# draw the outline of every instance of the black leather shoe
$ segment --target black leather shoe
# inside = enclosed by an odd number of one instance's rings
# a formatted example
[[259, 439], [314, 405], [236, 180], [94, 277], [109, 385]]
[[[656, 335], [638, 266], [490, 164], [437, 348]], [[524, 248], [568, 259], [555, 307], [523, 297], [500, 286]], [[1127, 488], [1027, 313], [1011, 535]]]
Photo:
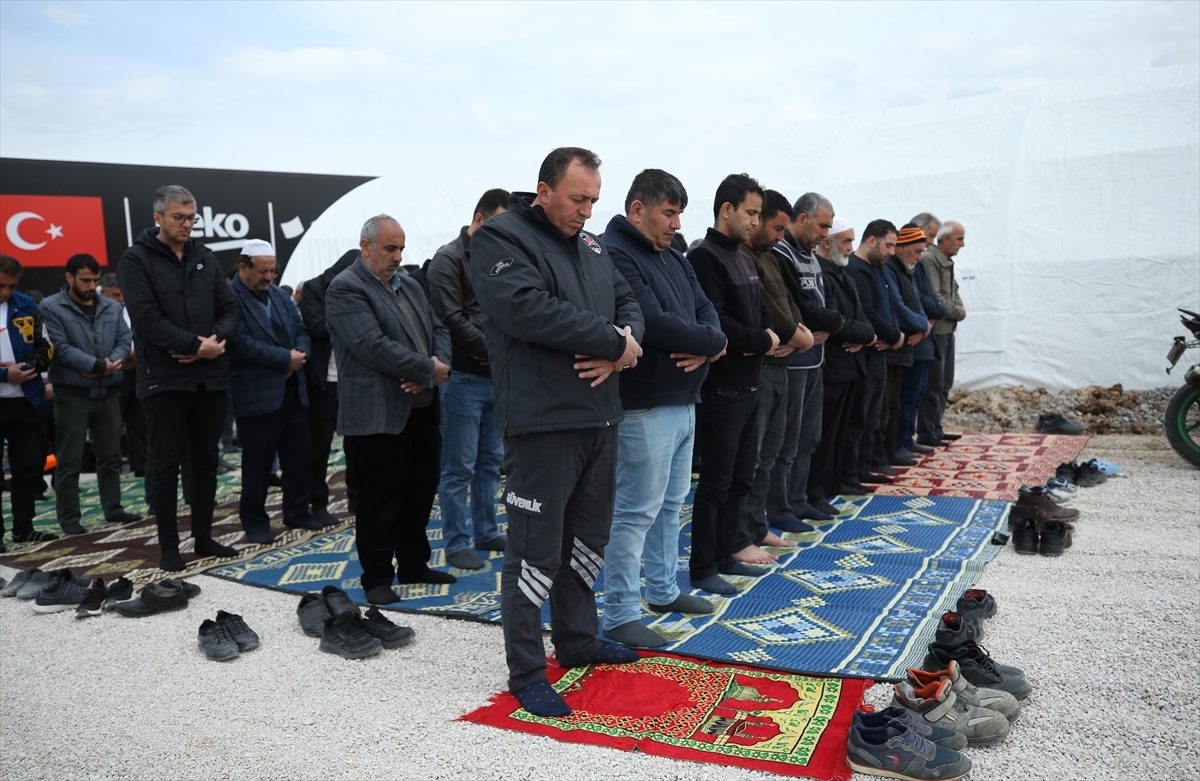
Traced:
[[896, 467], [907, 467], [916, 466], [918, 462], [916, 459], [911, 458], [907, 458], [897, 454], [889, 458], [889, 465]]
[[930, 454], [935, 452], [937, 448], [917, 443], [911, 446], [910, 449], [913, 453], [920, 455]]
[[872, 473], [891, 476], [899, 474], [898, 470], [894, 469], [889, 465], [874, 465], [869, 468]]
[[958, 440], [962, 438], [962, 434], [950, 434], [943, 432], [938, 436], [941, 440], [949, 442]]
[[850, 484], [842, 485], [839, 490], [839, 494], [844, 495], [866, 495], [871, 493], [873, 489], [863, 485], [864, 484], [858, 483], [856, 484]]
[[323, 528], [334, 526], [341, 523], [336, 517], [330, 513], [327, 507], [321, 506], [314, 506], [312, 509], [312, 518]]
[[126, 617], [141, 617], [186, 608], [188, 604], [188, 597], [179, 582], [163, 581], [146, 585], [136, 599], [114, 605], [114, 611]]
[[949, 443], [940, 439], [923, 439], [918, 441], [918, 444], [928, 447], [935, 448], [942, 448], [947, 447]]
[[861, 482], [865, 484], [889, 484], [893, 482], [893, 479], [885, 475], [877, 474], [871, 474], [860, 478]]

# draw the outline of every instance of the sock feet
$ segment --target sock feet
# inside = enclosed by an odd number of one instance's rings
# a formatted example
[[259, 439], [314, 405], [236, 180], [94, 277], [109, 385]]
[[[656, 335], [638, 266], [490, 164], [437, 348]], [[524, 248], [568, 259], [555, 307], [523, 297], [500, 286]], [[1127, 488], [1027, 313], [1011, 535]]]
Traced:
[[194, 551], [199, 556], [209, 556], [221, 558], [229, 558], [239, 555], [237, 550], [232, 547], [220, 544], [210, 537], [206, 538], [196, 538], [194, 544]]
[[665, 613], [677, 612], [688, 614], [711, 614], [714, 610], [713, 604], [707, 600], [697, 596], [680, 594], [676, 599], [666, 605], [649, 604], [649, 608], [654, 612]]
[[177, 572], [185, 569], [185, 564], [178, 550], [164, 550], [161, 555], [160, 560], [160, 569], [164, 571]]
[[715, 594], [722, 595], [732, 595], [738, 593], [738, 589], [733, 585], [718, 575], [714, 575], [703, 578], [697, 579], [692, 579], [691, 583], [695, 588]]
[[546, 680], [541, 680], [521, 688], [513, 692], [524, 709], [535, 715], [545, 717], [563, 717], [569, 715], [572, 711], [565, 701]]
[[611, 629], [604, 629], [603, 634], [610, 639], [624, 646], [635, 648], [656, 648], [666, 645], [667, 641], [664, 637], [640, 622], [635, 620]]

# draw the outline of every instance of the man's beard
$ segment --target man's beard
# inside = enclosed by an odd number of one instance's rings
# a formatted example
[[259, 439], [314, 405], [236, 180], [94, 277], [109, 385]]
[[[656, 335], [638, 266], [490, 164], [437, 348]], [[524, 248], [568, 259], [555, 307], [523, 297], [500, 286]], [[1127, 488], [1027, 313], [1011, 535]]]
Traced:
[[836, 265], [844, 268], [848, 263], [849, 258], [840, 251], [836, 244], [831, 244], [829, 252], [829, 260]]

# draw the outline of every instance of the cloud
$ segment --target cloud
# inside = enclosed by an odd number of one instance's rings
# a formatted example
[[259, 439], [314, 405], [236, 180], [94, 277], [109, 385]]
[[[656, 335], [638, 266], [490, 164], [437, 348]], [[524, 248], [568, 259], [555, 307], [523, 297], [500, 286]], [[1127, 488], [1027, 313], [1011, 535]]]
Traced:
[[65, 26], [74, 26], [81, 25], [87, 22], [90, 18], [89, 14], [60, 6], [48, 6], [43, 11], [43, 15], [53, 23]]

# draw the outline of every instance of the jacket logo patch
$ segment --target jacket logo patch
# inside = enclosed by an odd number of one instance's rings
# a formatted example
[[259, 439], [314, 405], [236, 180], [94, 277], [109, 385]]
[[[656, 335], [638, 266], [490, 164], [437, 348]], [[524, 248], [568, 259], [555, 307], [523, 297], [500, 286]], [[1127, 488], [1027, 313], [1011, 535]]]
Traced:
[[204, 266], [203, 262], [196, 264], [196, 269], [198, 270], [202, 270]]
[[18, 330], [26, 343], [34, 343], [34, 318], [31, 316], [24, 316], [22, 317], [14, 317], [12, 321], [14, 325]]
[[602, 248], [598, 241], [589, 235], [583, 234], [582, 237], [583, 242], [596, 254], [602, 254]]
[[534, 515], [542, 515], [547, 500], [539, 497], [525, 496], [521, 496], [512, 490], [508, 490], [504, 497], [504, 501], [507, 506], [522, 513]]
[[801, 285], [802, 289], [816, 289], [816, 280], [809, 277], [801, 277]]
[[504, 270], [514, 265], [515, 259], [511, 258], [504, 258], [499, 261], [493, 266], [489, 272], [489, 276], [497, 276]]

